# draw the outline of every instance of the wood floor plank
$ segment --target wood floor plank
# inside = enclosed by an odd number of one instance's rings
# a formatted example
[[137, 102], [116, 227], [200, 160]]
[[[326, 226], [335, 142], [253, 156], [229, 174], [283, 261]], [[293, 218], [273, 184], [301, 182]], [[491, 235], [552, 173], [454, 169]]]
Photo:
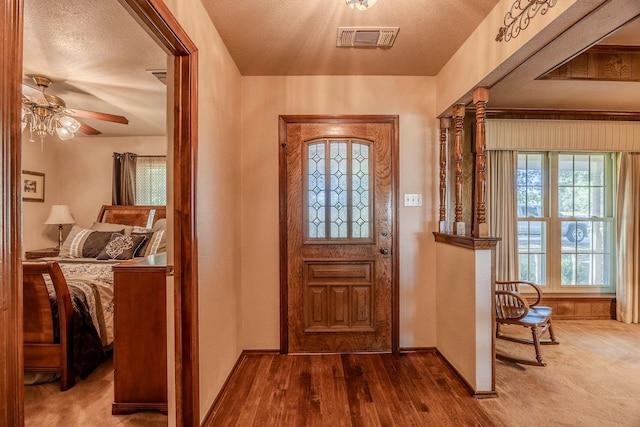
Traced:
[[[467, 425], [490, 426], [494, 425], [445, 364], [435, 353], [402, 355], [386, 354], [302, 355], [273, 355], [268, 369], [263, 365], [264, 360], [246, 354], [247, 366], [254, 364], [249, 381], [245, 378], [231, 379], [228, 389], [217, 403], [222, 407], [227, 405], [233, 409], [214, 410], [215, 415], [207, 425], [215, 426], [230, 425], [241, 426], [237, 419], [243, 419], [243, 426], [363, 426], [458, 426]], [[245, 365], [235, 373], [240, 376], [245, 374]], [[238, 408], [247, 412], [248, 416], [236, 413]]]

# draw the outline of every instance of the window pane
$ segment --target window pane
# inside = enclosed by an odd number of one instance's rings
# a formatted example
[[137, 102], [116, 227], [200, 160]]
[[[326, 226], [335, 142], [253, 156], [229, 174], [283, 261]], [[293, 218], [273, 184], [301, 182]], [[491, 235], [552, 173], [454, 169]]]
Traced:
[[611, 223], [606, 221], [561, 221], [562, 239], [561, 251], [562, 255], [562, 285], [609, 286], [611, 282], [610, 260], [612, 256], [611, 249]]
[[368, 238], [370, 234], [370, 221], [369, 217], [370, 203], [369, 178], [369, 145], [358, 143], [352, 143], [352, 173], [352, 233], [354, 238]]
[[536, 282], [541, 285], [546, 284], [546, 223], [541, 221], [518, 221], [518, 241], [520, 264], [520, 280], [531, 280]]
[[326, 238], [326, 226], [325, 209], [326, 203], [325, 182], [326, 178], [325, 167], [326, 162], [325, 149], [325, 142], [309, 144], [308, 148], [307, 171], [307, 177], [308, 183], [307, 187], [308, 231], [309, 238]]
[[370, 144], [344, 140], [325, 140], [307, 144], [306, 165], [307, 223], [307, 239], [369, 239], [371, 235], [372, 222], [371, 218], [372, 192]]
[[518, 217], [522, 219], [518, 221], [518, 247], [520, 267], [520, 279], [534, 281], [541, 285], [546, 284], [546, 221], [533, 220], [545, 217], [544, 204], [545, 194], [543, 185], [545, 181], [544, 176], [544, 158], [542, 154], [532, 154], [518, 154], [517, 187], [518, 209]]
[[574, 186], [588, 186], [590, 181], [589, 162], [589, 155], [576, 155], [574, 156], [567, 156], [569, 162], [571, 157], [573, 157], [574, 177]]
[[347, 142], [330, 142], [330, 208], [329, 212], [330, 230], [329, 238], [348, 238], [348, 222], [347, 214], [348, 202], [347, 198], [348, 194], [347, 189]]
[[162, 206], [166, 205], [167, 196], [166, 193], [167, 180], [166, 173], [166, 156], [136, 156], [136, 180], [135, 201], [136, 205], [149, 205]]

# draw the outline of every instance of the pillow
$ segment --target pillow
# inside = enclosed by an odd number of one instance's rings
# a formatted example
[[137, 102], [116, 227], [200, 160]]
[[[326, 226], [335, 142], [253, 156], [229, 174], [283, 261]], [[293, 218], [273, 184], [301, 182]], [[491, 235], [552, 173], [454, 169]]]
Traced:
[[[154, 233], [151, 229], [147, 229], [141, 228], [139, 232], [134, 228], [131, 235], [134, 236], [141, 236], [145, 237], [144, 241], [141, 244], [137, 249], [138, 250], [134, 253], [134, 257], [141, 257], [145, 256], [145, 253], [148, 245], [151, 240]], [[142, 231], [146, 229], [148, 231]]]
[[111, 259], [124, 260], [133, 258], [135, 253], [142, 244], [146, 238], [144, 235], [127, 235], [120, 233], [113, 233], [109, 241], [101, 252], [97, 257], [97, 259], [104, 260]]
[[[76, 258], [86, 257], [91, 258], [96, 258], [103, 250], [111, 238], [113, 232], [109, 231], [97, 231], [89, 229], [85, 229], [79, 226], [74, 225], [61, 247], [59, 257]], [[118, 232], [122, 234], [125, 230], [121, 228]]]
[[94, 222], [90, 229], [92, 230], [113, 232], [111, 233], [120, 232], [124, 229], [124, 235], [130, 235], [134, 227], [129, 225], [126, 225], [110, 223]]
[[144, 247], [138, 251], [138, 256], [147, 256], [166, 251], [166, 230], [157, 230], [159, 231], [154, 231], [145, 243]]
[[166, 230], [166, 218], [161, 218], [156, 221], [152, 228], [154, 232], [155, 231]]

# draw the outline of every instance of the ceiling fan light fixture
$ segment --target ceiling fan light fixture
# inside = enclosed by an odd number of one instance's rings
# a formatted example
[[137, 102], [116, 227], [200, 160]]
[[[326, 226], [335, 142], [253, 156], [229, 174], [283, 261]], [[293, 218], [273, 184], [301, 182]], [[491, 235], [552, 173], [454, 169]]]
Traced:
[[61, 126], [69, 131], [73, 134], [74, 134], [80, 129], [81, 125], [77, 120], [72, 117], [64, 115], [63, 115], [59, 117], [58, 121]]
[[57, 127], [56, 126], [55, 132], [59, 139], [62, 140], [69, 140], [75, 137], [74, 136], [74, 135], [68, 128], [61, 126]]
[[365, 10], [366, 10], [373, 6], [377, 1], [378, 0], [345, 0], [347, 5], [352, 9]]

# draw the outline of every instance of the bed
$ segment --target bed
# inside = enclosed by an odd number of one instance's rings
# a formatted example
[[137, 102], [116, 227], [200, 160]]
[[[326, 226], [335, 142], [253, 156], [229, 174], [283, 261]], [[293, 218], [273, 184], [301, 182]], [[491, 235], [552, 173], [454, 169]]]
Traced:
[[[113, 267], [124, 260], [153, 256], [166, 250], [166, 209], [162, 206], [116, 206], [104, 205], [100, 210], [96, 222], [88, 228], [74, 226], [60, 249], [60, 256], [23, 263], [24, 373], [50, 373], [60, 377], [61, 390], [67, 390], [75, 384], [76, 377], [85, 378], [104, 360], [114, 341]], [[25, 375], [26, 382], [39, 382], [29, 378]]]

